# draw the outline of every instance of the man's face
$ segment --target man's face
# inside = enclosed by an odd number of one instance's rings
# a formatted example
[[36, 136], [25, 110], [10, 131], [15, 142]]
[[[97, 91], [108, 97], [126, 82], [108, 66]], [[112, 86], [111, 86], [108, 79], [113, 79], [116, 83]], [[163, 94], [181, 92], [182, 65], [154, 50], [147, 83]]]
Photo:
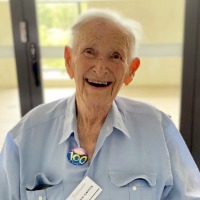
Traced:
[[124, 30], [123, 30], [111, 22], [104, 20], [95, 20], [87, 23], [81, 29], [79, 33], [76, 38], [76, 42], [72, 50], [71, 65], [73, 72], [76, 85], [76, 93], [77, 97], [82, 99], [86, 103], [90, 105], [100, 105], [111, 104], [117, 94], [123, 83], [124, 78], [125, 74], [129, 71], [128, 67], [130, 63], [129, 56], [130, 53], [128, 47], [128, 38]]

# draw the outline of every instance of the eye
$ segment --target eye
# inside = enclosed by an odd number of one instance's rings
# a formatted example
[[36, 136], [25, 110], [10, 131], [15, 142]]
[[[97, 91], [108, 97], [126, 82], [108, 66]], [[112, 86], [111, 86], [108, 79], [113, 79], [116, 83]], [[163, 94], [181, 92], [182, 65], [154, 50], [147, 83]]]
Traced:
[[83, 50], [83, 54], [88, 57], [93, 57], [95, 54], [95, 50], [92, 48], [87, 48]]
[[117, 52], [113, 52], [113, 54], [111, 56], [112, 59], [118, 61], [122, 60], [121, 61], [123, 60], [121, 55], [119, 55], [121, 54]]

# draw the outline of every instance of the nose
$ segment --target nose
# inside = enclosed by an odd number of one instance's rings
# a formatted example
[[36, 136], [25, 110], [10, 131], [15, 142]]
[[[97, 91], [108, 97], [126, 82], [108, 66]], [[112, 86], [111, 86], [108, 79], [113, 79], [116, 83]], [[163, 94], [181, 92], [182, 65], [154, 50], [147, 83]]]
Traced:
[[106, 59], [100, 58], [96, 61], [96, 62], [94, 66], [93, 71], [95, 72], [97, 76], [101, 78], [102, 77], [106, 74], [107, 74], [108, 70], [106, 61], [104, 60]]

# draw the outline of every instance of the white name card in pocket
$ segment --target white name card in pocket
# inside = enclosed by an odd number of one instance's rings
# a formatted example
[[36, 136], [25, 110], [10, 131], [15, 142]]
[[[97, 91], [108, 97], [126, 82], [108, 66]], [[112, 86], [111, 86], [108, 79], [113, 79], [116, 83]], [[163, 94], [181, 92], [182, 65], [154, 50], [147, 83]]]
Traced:
[[66, 200], [94, 200], [99, 196], [102, 191], [102, 189], [93, 181], [88, 177], [86, 176], [74, 190]]

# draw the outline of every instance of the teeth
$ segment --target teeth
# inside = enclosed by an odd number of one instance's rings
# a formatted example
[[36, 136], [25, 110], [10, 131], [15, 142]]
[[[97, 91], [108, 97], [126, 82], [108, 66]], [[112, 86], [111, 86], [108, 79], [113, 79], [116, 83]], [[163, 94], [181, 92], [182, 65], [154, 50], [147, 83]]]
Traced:
[[93, 81], [88, 80], [89, 83], [92, 83], [104, 85], [108, 85], [108, 82], [105, 82]]

